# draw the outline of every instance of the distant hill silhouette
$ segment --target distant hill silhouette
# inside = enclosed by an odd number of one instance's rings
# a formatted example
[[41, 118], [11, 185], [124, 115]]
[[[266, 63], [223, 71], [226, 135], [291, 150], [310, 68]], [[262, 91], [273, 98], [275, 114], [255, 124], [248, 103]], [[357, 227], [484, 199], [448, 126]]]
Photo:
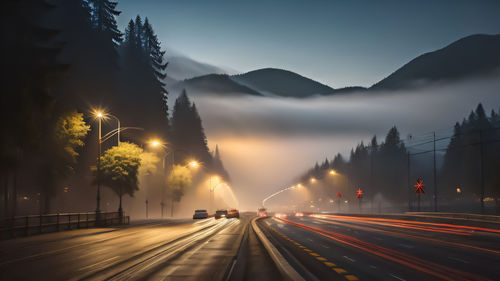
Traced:
[[209, 74], [228, 74], [227, 70], [220, 68], [220, 67], [196, 61], [188, 57], [180, 55], [175, 55], [171, 56], [167, 56], [166, 59], [168, 62], [167, 73], [169, 77], [178, 81], [191, 78]]
[[229, 75], [225, 74], [211, 74], [184, 80], [177, 87], [185, 88], [190, 92], [194, 94], [198, 94], [200, 92], [223, 95], [247, 94], [248, 95], [261, 96], [261, 93], [250, 88], [246, 86], [240, 84], [232, 80]]
[[290, 71], [281, 69], [271, 68], [260, 69], [237, 75], [215, 74], [204, 75], [178, 82], [173, 79], [166, 85], [178, 92], [183, 88], [190, 89], [193, 95], [207, 93], [225, 95], [231, 94], [236, 95], [274, 96], [305, 98], [317, 95], [347, 94], [357, 92], [374, 92], [384, 90], [392, 90], [416, 87], [424, 85], [429, 82], [442, 81], [448, 81], [492, 73], [496, 70], [500, 70], [500, 35], [472, 35], [454, 42], [444, 48], [424, 54], [412, 60], [381, 81], [368, 88], [354, 86], [336, 89]]
[[275, 95], [286, 97], [299, 97], [297, 98], [307, 97], [315, 95], [326, 95], [331, 94], [335, 91], [333, 88], [310, 79], [293, 72], [285, 70], [272, 68], [266, 68], [232, 76], [232, 79], [237, 82], [253, 88], [256, 90], [274, 94]]
[[439, 50], [424, 54], [414, 59], [397, 70], [386, 78], [373, 85], [369, 90], [392, 90], [417, 86], [422, 83], [443, 80], [450, 80], [468, 77], [470, 76], [486, 74], [500, 68], [500, 35], [472, 35], [461, 39]]

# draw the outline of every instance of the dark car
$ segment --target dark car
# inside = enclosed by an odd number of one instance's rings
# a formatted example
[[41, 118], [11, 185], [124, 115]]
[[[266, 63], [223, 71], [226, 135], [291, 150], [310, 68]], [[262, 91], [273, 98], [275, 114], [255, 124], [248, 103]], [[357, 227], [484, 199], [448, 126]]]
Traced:
[[215, 218], [218, 219], [222, 218], [223, 217], [227, 217], [228, 213], [228, 211], [226, 210], [217, 210], [215, 214]]
[[195, 210], [193, 217], [193, 219], [204, 219], [208, 218], [208, 214], [207, 210]]
[[237, 209], [233, 209], [229, 210], [226, 217], [229, 218], [238, 218], [240, 217], [239, 212]]

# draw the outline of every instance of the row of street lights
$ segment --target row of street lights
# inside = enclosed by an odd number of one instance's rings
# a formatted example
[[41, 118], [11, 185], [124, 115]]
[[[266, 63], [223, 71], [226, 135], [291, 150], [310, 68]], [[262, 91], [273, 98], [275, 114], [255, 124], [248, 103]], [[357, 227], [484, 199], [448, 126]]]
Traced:
[[[143, 128], [137, 127], [121, 127], [121, 123], [118, 117], [109, 113], [99, 110], [95, 110], [94, 115], [98, 122], [98, 149], [97, 172], [97, 178], [100, 179], [101, 167], [102, 143], [114, 136], [116, 133], [117, 137], [117, 145], [120, 145], [120, 132], [129, 129], [143, 130]], [[162, 171], [165, 176], [165, 161], [168, 155], [172, 155], [171, 167], [173, 167], [175, 160], [175, 152], [184, 150], [180, 149], [176, 149], [168, 150], [164, 142], [158, 139], [153, 139], [147, 142], [152, 148], [162, 148], [165, 154], [162, 160]], [[117, 121], [117, 129], [112, 130], [102, 137], [102, 121], [110, 117], [113, 118]], [[219, 184], [220, 178], [218, 175], [210, 175], [209, 186], [211, 206], [213, 208], [214, 193]], [[101, 189], [101, 184], [99, 180], [97, 183], [96, 208], [96, 219], [98, 219], [100, 213]], [[195, 160], [190, 160], [184, 167], [196, 168], [202, 164]], [[163, 218], [165, 202], [162, 193], [161, 206], [161, 217]], [[146, 199], [146, 217], [147, 219], [148, 207], [148, 199]], [[121, 217], [123, 213], [122, 207], [120, 204], [119, 211]], [[214, 187], [212, 183], [212, 179], [217, 183]]]

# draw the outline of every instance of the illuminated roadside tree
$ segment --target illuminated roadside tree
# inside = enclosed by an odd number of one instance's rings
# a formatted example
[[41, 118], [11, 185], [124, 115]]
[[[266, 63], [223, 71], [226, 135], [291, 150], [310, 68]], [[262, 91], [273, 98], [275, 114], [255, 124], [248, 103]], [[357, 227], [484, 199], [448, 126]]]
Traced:
[[42, 149], [39, 154], [42, 160], [49, 159], [52, 160], [40, 165], [39, 175], [38, 179], [41, 185], [41, 192], [43, 196], [43, 204], [41, 204], [41, 211], [44, 213], [50, 213], [50, 204], [51, 198], [55, 196], [58, 182], [75, 172], [75, 166], [77, 162], [79, 154], [78, 149], [84, 146], [84, 140], [90, 130], [90, 126], [85, 123], [82, 113], [73, 110], [63, 114], [57, 118], [51, 129], [41, 141], [41, 145]]
[[124, 194], [133, 197], [135, 192], [139, 190], [138, 183], [138, 174], [141, 163], [141, 155], [144, 150], [134, 143], [122, 142], [119, 146], [115, 146], [107, 150], [101, 158], [101, 169], [99, 179], [96, 176], [95, 183], [99, 182], [103, 185], [107, 186], [113, 190], [118, 195], [120, 200], [119, 209], [120, 215], [122, 212], [122, 198]]
[[184, 189], [192, 183], [192, 178], [191, 171], [187, 167], [180, 165], [174, 165], [172, 171], [168, 177], [167, 182], [170, 189], [171, 203], [171, 216], [173, 216], [174, 202], [179, 202], [184, 194]]

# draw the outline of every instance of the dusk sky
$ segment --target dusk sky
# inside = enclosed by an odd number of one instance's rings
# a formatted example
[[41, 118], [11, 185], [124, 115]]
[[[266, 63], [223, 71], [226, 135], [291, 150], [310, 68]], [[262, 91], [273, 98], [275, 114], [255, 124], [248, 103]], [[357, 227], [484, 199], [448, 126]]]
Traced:
[[372, 1], [274, 1], [254, 0], [250, 1], [206, 0], [172, 1], [164, 0], [120, 0], [117, 9], [123, 12], [117, 21], [122, 31], [127, 22], [138, 14], [149, 18], [157, 34], [169, 53], [174, 51], [199, 61], [243, 72], [268, 67], [287, 69], [327, 84], [335, 88], [354, 85], [369, 86], [383, 78], [413, 58], [425, 52], [433, 51], [465, 36], [478, 33], [493, 34], [500, 33], [500, 1], [470, 1], [466, 0], [432, 1], [408, 1], [394, 0]]

